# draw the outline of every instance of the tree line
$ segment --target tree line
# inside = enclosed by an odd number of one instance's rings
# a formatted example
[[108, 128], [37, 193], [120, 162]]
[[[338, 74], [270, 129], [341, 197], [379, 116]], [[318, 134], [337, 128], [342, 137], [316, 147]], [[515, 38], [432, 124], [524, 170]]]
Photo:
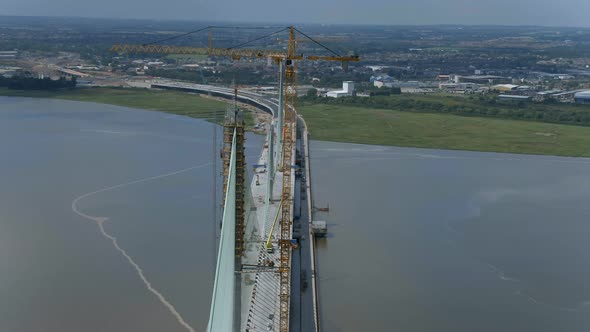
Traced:
[[75, 88], [77, 82], [74, 76], [70, 81], [62, 77], [57, 80], [53, 80], [49, 78], [45, 78], [17, 77], [17, 76], [8, 78], [6, 77], [0, 76], [0, 87], [7, 87], [8, 89], [21, 90], [51, 90], [67, 88]]
[[514, 103], [497, 102], [494, 98], [477, 98], [439, 97], [438, 100], [431, 98], [399, 96], [352, 97], [330, 98], [321, 98], [309, 96], [299, 97], [300, 104], [330, 104], [402, 111], [420, 113], [443, 113], [464, 116], [473, 116], [536, 121], [554, 123], [590, 126], [590, 107], [585, 105], [554, 103], [528, 103], [524, 102]]

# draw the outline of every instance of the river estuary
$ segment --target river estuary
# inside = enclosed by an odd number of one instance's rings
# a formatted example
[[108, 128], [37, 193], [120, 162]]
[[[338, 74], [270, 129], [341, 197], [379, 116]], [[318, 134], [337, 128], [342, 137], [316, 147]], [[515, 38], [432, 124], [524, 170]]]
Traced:
[[[160, 113], [99, 104], [54, 100], [0, 97], [0, 171], [1, 176], [0, 200], [0, 330], [9, 332], [188, 331], [203, 331], [207, 323], [211, 297], [215, 259], [213, 213], [212, 125], [201, 120]], [[260, 153], [263, 137], [250, 134], [247, 138], [248, 164], [254, 163]], [[142, 268], [143, 281], [136, 267]]]
[[[315, 218], [329, 221], [329, 237], [318, 241], [319, 288], [324, 331], [484, 332], [501, 331], [588, 331], [590, 327], [590, 210], [587, 201], [590, 196], [590, 159], [384, 147], [311, 141], [313, 194], [316, 207], [330, 206], [330, 213], [318, 213]], [[214, 270], [213, 173], [212, 127], [208, 122], [173, 115], [91, 103], [0, 97], [0, 322], [0, 331], [18, 332], [137, 331], [203, 331], [207, 323]], [[249, 135], [247, 142], [248, 164], [255, 163], [262, 147], [263, 136]]]
[[325, 331], [447, 331], [452, 332], [491, 331], [588, 331], [590, 327], [590, 211], [587, 200], [590, 196], [590, 159], [384, 147], [322, 142], [311, 142], [312, 176], [315, 206], [330, 206], [330, 214], [318, 214], [315, 218], [328, 220], [330, 236], [318, 242], [319, 285]]

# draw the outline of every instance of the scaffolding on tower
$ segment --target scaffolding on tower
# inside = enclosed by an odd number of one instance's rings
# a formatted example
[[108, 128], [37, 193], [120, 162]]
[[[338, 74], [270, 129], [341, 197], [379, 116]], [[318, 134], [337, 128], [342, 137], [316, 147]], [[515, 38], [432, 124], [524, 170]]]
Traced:
[[236, 136], [235, 145], [236, 143], [236, 174], [235, 189], [236, 193], [235, 202], [236, 207], [235, 222], [235, 254], [236, 258], [241, 257], [244, 251], [245, 215], [244, 205], [245, 203], [245, 172], [246, 168], [245, 155], [245, 129], [243, 111], [238, 108], [236, 99], [237, 89], [235, 89], [234, 102], [227, 110], [225, 115], [223, 127], [223, 146], [222, 150], [223, 170], [223, 184], [224, 182], [223, 194], [224, 198], [227, 190], [227, 181], [229, 174], [230, 159], [234, 132]]

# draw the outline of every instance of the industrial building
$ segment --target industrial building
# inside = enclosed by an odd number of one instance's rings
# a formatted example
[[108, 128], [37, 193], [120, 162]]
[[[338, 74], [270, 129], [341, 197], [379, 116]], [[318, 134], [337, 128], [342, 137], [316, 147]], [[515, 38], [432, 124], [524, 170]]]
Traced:
[[552, 95], [552, 98], [562, 102], [574, 102], [575, 96], [578, 92], [583, 92], [579, 90], [574, 90], [572, 91], [566, 91]]
[[450, 78], [456, 83], [467, 82], [482, 84], [498, 84], [509, 83], [513, 80], [510, 78], [500, 76], [490, 75], [480, 75], [464, 76], [454, 75]]
[[370, 82], [372, 82], [374, 86], [379, 88], [383, 87], [387, 87], [390, 88], [394, 86], [394, 79], [390, 76], [386, 74], [382, 74], [384, 75], [375, 76], [371, 76], [370, 78]]
[[574, 99], [576, 103], [583, 104], [590, 104], [590, 90], [586, 90], [588, 91], [584, 91], [578, 92], [574, 95]]
[[17, 57], [18, 53], [18, 51], [0, 51], [0, 59], [14, 59]]
[[518, 85], [510, 84], [498, 84], [493, 86], [492, 85], [491, 89], [494, 90], [501, 92], [505, 92], [512, 91], [516, 90], [519, 86]]
[[337, 98], [347, 96], [353, 96], [355, 91], [355, 86], [353, 81], [344, 81], [343, 84], [342, 90], [329, 91], [326, 95], [328, 97]]
[[386, 82], [393, 82], [394, 80], [394, 78], [386, 74], [382, 74], [382, 75], [375, 76], [371, 76], [369, 80], [371, 82], [379, 81]]
[[448, 92], [460, 92], [458, 91], [464, 92], [468, 90], [471, 91], [477, 90], [479, 87], [479, 85], [475, 83], [440, 83], [438, 87], [440, 88], [438, 89], [444, 90]]
[[531, 97], [529, 96], [515, 95], [506, 95], [502, 94], [498, 96], [498, 100], [503, 101], [516, 101], [514, 102], [523, 101], [527, 101], [531, 100]]
[[394, 86], [394, 82], [393, 81], [389, 82], [379, 81], [374, 81], [373, 84], [374, 86], [379, 88], [383, 87], [387, 87], [390, 88]]

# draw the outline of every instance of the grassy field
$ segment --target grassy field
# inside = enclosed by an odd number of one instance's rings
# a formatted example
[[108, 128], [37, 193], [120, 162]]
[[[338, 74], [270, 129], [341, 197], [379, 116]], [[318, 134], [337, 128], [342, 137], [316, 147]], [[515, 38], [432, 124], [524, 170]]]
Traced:
[[590, 127], [552, 124], [517, 120], [510, 120], [470, 117], [442, 114], [402, 112], [398, 111], [347, 106], [318, 104], [299, 107], [298, 110], [307, 121], [312, 139], [356, 143], [432, 148], [519, 153], [590, 157]]
[[439, 93], [426, 95], [414, 94], [406, 94], [386, 96], [376, 96], [369, 98], [363, 98], [345, 97], [336, 99], [332, 98], [301, 98], [300, 105], [313, 105], [320, 104], [349, 106], [366, 108], [399, 110], [416, 113], [427, 113], [450, 114], [456, 115], [533, 121], [552, 123], [590, 126], [590, 107], [586, 105], [555, 102], [551, 103], [529, 102], [499, 102], [495, 94], [483, 95], [454, 95]]
[[[15, 96], [45, 98], [92, 102], [110, 104], [128, 107], [159, 111], [197, 118], [204, 118], [210, 120], [215, 116], [215, 112], [222, 112], [217, 115], [222, 119], [227, 106], [226, 102], [200, 97], [195, 95], [179, 92], [142, 89], [100, 88], [51, 91], [27, 91], [9, 90], [5, 88], [0, 88], [0, 96]], [[247, 116], [246, 118], [247, 122], [251, 122], [253, 117]]]

